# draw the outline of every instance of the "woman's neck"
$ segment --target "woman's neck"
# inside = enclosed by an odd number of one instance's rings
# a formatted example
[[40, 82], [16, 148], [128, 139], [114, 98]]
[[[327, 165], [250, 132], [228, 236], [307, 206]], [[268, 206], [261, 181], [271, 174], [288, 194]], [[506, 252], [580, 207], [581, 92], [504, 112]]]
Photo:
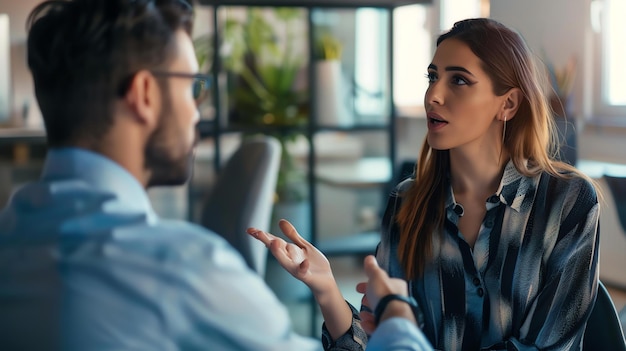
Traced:
[[495, 193], [498, 189], [504, 168], [509, 159], [509, 155], [503, 151], [499, 157], [487, 157], [480, 155], [471, 156], [451, 149], [450, 154], [450, 175], [452, 188], [456, 196], [463, 194], [471, 196], [478, 196], [484, 199], [489, 196]]

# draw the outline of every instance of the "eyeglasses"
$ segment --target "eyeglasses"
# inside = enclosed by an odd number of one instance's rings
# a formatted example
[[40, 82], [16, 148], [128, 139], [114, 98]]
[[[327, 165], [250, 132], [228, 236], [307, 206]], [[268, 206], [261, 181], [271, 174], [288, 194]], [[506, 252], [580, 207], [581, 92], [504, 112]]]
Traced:
[[193, 79], [193, 85], [192, 87], [193, 97], [198, 105], [208, 96], [211, 80], [211, 76], [204, 74], [196, 74], [176, 72], [156, 71], [151, 71], [152, 74], [156, 76], [171, 77], [185, 78], [189, 79]]

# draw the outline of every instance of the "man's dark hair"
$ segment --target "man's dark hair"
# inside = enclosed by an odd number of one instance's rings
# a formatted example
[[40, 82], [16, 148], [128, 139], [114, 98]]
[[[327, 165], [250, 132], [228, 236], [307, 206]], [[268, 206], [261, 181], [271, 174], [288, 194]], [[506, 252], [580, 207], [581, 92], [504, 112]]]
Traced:
[[28, 64], [33, 76], [36, 95], [44, 120], [49, 146], [55, 147], [72, 145], [79, 141], [97, 144], [99, 139], [110, 127], [113, 119], [112, 110], [114, 100], [124, 95], [134, 74], [143, 69], [152, 70], [163, 66], [172, 56], [171, 44], [176, 30], [182, 29], [191, 35], [193, 9], [186, 0], [51, 0], [38, 5], [31, 13], [28, 20]]

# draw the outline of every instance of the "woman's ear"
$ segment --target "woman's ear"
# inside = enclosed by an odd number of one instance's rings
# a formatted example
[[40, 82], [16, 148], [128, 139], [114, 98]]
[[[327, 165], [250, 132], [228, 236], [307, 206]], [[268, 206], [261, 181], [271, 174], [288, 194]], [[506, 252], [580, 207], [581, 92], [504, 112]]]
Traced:
[[160, 87], [155, 77], [148, 70], [141, 70], [134, 75], [124, 99], [134, 119], [139, 123], [146, 126], [151, 130], [157, 126], [161, 108], [161, 92]]
[[518, 88], [512, 88], [504, 95], [505, 101], [504, 99], [504, 104], [501, 115], [502, 117], [506, 116], [507, 120], [514, 118], [521, 103], [523, 99], [523, 95], [522, 91]]

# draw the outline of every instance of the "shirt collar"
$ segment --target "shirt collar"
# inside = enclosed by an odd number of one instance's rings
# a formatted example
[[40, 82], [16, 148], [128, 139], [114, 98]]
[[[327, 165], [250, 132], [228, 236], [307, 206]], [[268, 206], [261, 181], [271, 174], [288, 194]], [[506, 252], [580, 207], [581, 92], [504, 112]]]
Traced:
[[[503, 204], [510, 206], [514, 210], [519, 211], [524, 200], [527, 195], [534, 191], [536, 184], [535, 178], [527, 177], [518, 172], [512, 160], [509, 160], [505, 168], [499, 187], [495, 194]], [[455, 201], [452, 189], [451, 183], [448, 175], [448, 191], [445, 204], [446, 209], [453, 211], [455, 206]]]
[[122, 207], [131, 210], [144, 212], [150, 219], [156, 219], [156, 215], [145, 190], [138, 180], [119, 164], [100, 154], [80, 148], [55, 148], [48, 151], [42, 174], [42, 180], [49, 181], [71, 179], [78, 179], [84, 181], [91, 187], [113, 193]]
[[[505, 168], [505, 170], [498, 190], [496, 194], [500, 197], [500, 201], [509, 206], [513, 209], [519, 212], [527, 195], [533, 196], [537, 185], [538, 177], [527, 177], [518, 172], [512, 160], [510, 160]], [[527, 159], [524, 163], [528, 163]]]

